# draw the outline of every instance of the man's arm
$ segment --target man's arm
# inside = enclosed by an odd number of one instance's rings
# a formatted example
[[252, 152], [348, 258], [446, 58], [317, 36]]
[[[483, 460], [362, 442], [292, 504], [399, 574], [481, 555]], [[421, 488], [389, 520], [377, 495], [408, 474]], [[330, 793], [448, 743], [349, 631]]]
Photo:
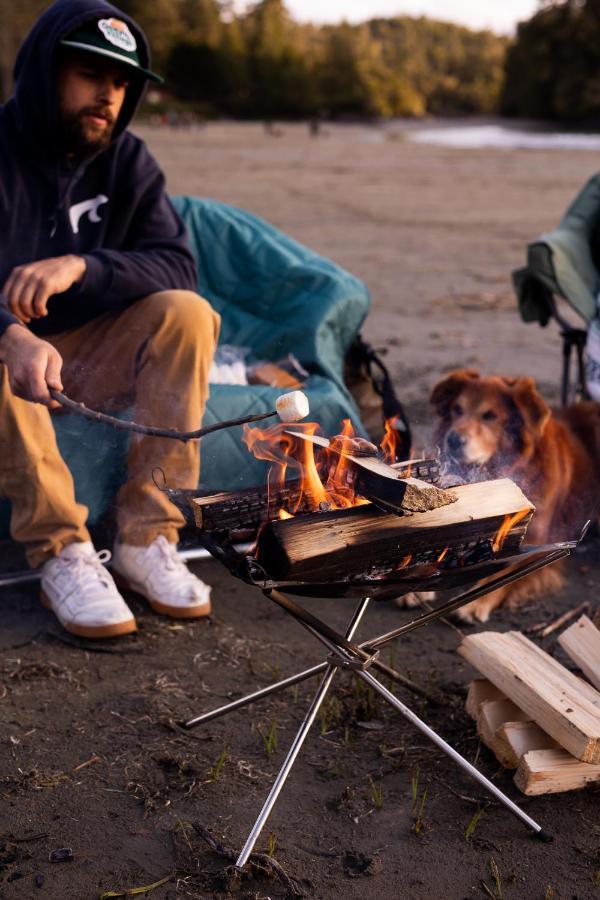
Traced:
[[[0, 291], [9, 311], [15, 319], [28, 324], [32, 318], [39, 318], [47, 315], [47, 303], [51, 296], [68, 290], [82, 279], [86, 270], [86, 262], [82, 256], [67, 255], [41, 260], [15, 267]], [[2, 332], [2, 321], [0, 317], [0, 335]]]
[[174, 289], [197, 290], [197, 274], [195, 261], [189, 249], [185, 226], [166, 195], [164, 174], [143, 145], [130, 176], [134, 182], [136, 202], [132, 211], [123, 246], [118, 249], [98, 249], [84, 255], [87, 267], [79, 289], [81, 295], [93, 299], [107, 311], [155, 292]]
[[49, 388], [63, 391], [61, 378], [62, 358], [56, 349], [50, 344], [35, 336], [23, 325], [10, 323], [0, 337], [0, 362], [7, 366], [11, 390], [15, 396], [53, 408], [61, 406], [51, 398]]

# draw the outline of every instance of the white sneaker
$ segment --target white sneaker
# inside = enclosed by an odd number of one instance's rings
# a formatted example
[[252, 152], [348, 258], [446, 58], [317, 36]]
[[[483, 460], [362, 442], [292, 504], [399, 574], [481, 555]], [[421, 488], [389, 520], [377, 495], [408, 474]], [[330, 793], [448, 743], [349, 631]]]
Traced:
[[136, 632], [136, 623], [132, 613], [119, 593], [112, 577], [103, 564], [109, 560], [111, 555], [109, 550], [97, 552], [90, 541], [69, 544], [55, 557], [45, 561], [41, 571], [41, 599], [43, 604], [54, 612], [65, 629], [75, 635], [91, 638], [105, 638]]
[[146, 598], [155, 612], [178, 618], [196, 618], [209, 615], [211, 611], [210, 595], [211, 589], [191, 572], [177, 554], [176, 546], [161, 535], [145, 548], [116, 542], [113, 551], [113, 569], [117, 583], [121, 586], [136, 591]]

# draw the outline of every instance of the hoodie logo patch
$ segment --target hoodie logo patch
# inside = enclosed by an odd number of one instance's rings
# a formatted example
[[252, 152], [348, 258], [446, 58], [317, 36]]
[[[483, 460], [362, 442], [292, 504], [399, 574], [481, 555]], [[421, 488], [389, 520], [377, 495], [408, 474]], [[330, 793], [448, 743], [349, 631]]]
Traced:
[[98, 21], [98, 26], [105, 38], [111, 43], [118, 48], [128, 52], [132, 52], [136, 50], [137, 46], [136, 40], [125, 22], [115, 18], [103, 19]]
[[98, 211], [99, 207], [108, 201], [108, 197], [102, 194], [100, 194], [95, 197], [75, 204], [69, 208], [69, 218], [72, 230], [74, 234], [79, 234], [79, 224], [81, 217], [87, 213], [89, 216], [89, 221], [97, 223], [101, 221]]

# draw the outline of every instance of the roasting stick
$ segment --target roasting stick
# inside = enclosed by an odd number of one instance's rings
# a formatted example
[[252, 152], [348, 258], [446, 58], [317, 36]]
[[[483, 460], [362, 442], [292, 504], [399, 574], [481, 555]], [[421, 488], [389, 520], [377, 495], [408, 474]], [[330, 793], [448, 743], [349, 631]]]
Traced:
[[276, 405], [276, 410], [263, 413], [215, 423], [195, 431], [187, 432], [180, 432], [175, 429], [141, 425], [134, 422], [127, 422], [106, 414], [88, 408], [85, 404], [74, 401], [63, 393], [51, 388], [50, 393], [52, 398], [68, 409], [86, 418], [108, 424], [117, 429], [138, 433], [150, 436], [176, 439], [185, 442], [203, 437], [211, 433], [224, 429], [263, 420], [277, 416], [285, 423], [298, 421], [306, 417], [309, 413], [309, 404], [308, 399], [302, 391], [295, 391], [284, 394], [277, 398]]
[[[295, 391], [284, 394], [277, 398], [275, 411], [222, 422], [191, 432], [179, 432], [173, 429], [157, 428], [122, 421], [116, 418], [90, 409], [83, 404], [75, 402], [61, 392], [50, 389], [52, 397], [69, 409], [89, 419], [105, 422], [113, 427], [147, 435], [177, 439], [183, 441], [199, 438], [216, 431], [234, 426], [277, 416], [284, 422], [288, 423], [301, 420], [309, 414], [309, 400], [303, 392]], [[40, 577], [40, 570], [9, 573], [0, 577], [0, 588], [37, 581]], [[210, 553], [204, 548], [195, 548], [191, 550], [183, 550], [178, 553], [181, 559], [190, 561], [210, 558]], [[240, 545], [237, 549], [241, 551], [249, 549], [249, 545]]]

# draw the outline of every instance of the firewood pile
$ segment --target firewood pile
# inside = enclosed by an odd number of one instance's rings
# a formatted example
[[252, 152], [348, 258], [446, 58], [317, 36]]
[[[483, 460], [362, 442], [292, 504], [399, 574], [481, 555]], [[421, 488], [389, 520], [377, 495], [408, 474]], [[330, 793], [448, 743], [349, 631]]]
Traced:
[[484, 676], [473, 681], [468, 691], [466, 710], [475, 721], [480, 738], [493, 752], [504, 767], [516, 770], [514, 781], [524, 794], [534, 795], [575, 790], [600, 780], [600, 631], [585, 614], [560, 635], [559, 644], [583, 674], [573, 673], [519, 632], [485, 632], [465, 637], [458, 651]]

